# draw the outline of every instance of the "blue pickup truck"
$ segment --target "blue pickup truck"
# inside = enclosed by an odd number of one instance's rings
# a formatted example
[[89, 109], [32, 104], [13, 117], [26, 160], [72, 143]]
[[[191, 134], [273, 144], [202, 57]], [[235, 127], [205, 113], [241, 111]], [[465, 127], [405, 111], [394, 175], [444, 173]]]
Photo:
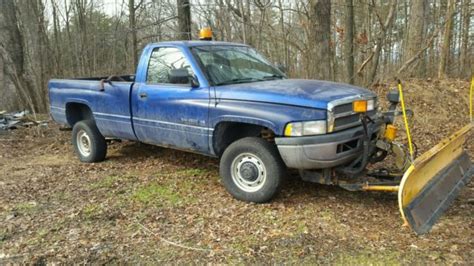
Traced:
[[377, 96], [369, 90], [345, 84], [315, 80], [288, 79], [285, 74], [252, 48], [244, 44], [208, 41], [178, 41], [149, 44], [144, 49], [135, 75], [69, 79], [54, 79], [49, 82], [50, 109], [52, 118], [57, 122], [72, 127], [72, 141], [75, 152], [82, 162], [97, 162], [105, 159], [107, 148], [106, 137], [130, 140], [183, 150], [220, 158], [220, 175], [227, 190], [237, 199], [254, 202], [267, 202], [279, 191], [287, 168], [298, 169], [304, 180], [327, 183], [337, 171], [351, 176], [361, 172], [369, 163], [381, 160], [386, 154], [379, 142], [383, 140], [381, 134], [388, 122], [378, 110]]

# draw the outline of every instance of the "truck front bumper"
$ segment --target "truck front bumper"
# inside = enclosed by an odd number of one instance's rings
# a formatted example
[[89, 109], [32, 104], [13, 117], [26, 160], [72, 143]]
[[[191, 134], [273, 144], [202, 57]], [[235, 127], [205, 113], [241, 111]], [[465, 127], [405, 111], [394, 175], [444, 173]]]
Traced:
[[[281, 156], [287, 167], [299, 169], [318, 169], [329, 168], [343, 165], [348, 163], [362, 155], [363, 153], [362, 147], [364, 135], [364, 130], [362, 126], [357, 127], [334, 133], [314, 136], [292, 137], [286, 137], [274, 138]], [[375, 140], [380, 129], [381, 122], [375, 122], [377, 123], [368, 125], [368, 132], [371, 140]]]

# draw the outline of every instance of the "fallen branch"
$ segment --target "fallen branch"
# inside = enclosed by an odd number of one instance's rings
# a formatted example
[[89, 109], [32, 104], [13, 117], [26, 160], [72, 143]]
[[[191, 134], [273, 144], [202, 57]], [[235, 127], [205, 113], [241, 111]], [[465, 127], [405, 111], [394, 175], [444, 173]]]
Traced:
[[157, 238], [161, 241], [173, 246], [185, 249], [197, 251], [212, 252], [212, 250], [210, 249], [197, 248], [183, 245], [179, 243], [176, 243], [172, 241], [166, 239], [160, 236], [142, 224], [135, 218], [135, 222], [147, 232], [151, 234]]
[[412, 64], [417, 60], [422, 58], [422, 56], [423, 52], [427, 50], [432, 44], [434, 40], [438, 35], [439, 31], [439, 27], [432, 35], [423, 48], [418, 51], [414, 56], [409, 59], [397, 70], [397, 74], [401, 74], [404, 71]]
[[[373, 51], [366, 60], [362, 63], [357, 72], [358, 75], [362, 75], [361, 73], [367, 64], [371, 61], [374, 56], [375, 52]], [[375, 48], [374, 49], [375, 51]]]

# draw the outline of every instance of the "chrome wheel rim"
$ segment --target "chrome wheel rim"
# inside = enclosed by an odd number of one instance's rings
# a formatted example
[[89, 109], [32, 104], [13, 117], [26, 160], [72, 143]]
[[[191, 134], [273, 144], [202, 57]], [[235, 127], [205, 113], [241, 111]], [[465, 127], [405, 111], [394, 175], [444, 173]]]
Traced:
[[77, 135], [76, 137], [76, 141], [78, 149], [81, 155], [85, 157], [89, 156], [91, 153], [91, 141], [89, 136], [86, 131], [82, 130], [80, 130]]
[[234, 159], [231, 166], [231, 173], [233, 182], [237, 185], [238, 188], [246, 192], [255, 192], [261, 189], [265, 183], [267, 175], [267, 173], [264, 165], [260, 158], [253, 154], [249, 153], [241, 154]]

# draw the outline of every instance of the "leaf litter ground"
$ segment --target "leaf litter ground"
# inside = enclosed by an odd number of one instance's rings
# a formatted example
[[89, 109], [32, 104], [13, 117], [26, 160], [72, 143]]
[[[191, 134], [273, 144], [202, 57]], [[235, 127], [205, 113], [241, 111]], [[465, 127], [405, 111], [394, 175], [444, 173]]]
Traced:
[[[106, 162], [94, 164], [81, 164], [74, 155], [70, 142], [70, 132], [59, 131], [59, 127], [51, 123], [48, 129], [31, 128], [15, 130], [0, 136], [0, 263], [59, 263], [64, 262], [87, 263], [145, 262], [152, 263], [172, 262], [257, 263], [329, 263], [342, 264], [469, 263], [474, 260], [473, 213], [474, 186], [471, 181], [450, 209], [428, 235], [417, 237], [407, 227], [402, 227], [395, 194], [349, 192], [336, 187], [305, 183], [290, 174], [279, 196], [270, 203], [260, 205], [244, 203], [233, 199], [224, 189], [218, 177], [218, 160], [197, 155], [127, 141], [111, 143]], [[411, 80], [405, 84], [407, 105], [415, 111], [415, 117], [411, 121], [415, 140], [421, 153], [468, 122], [468, 83], [460, 80], [439, 81]], [[386, 83], [373, 88], [383, 100], [387, 89], [395, 84]], [[466, 148], [474, 156], [474, 143], [471, 137]], [[406, 141], [401, 129], [399, 140]]]

